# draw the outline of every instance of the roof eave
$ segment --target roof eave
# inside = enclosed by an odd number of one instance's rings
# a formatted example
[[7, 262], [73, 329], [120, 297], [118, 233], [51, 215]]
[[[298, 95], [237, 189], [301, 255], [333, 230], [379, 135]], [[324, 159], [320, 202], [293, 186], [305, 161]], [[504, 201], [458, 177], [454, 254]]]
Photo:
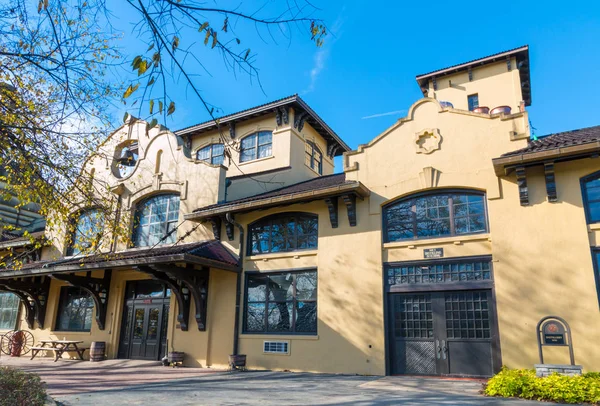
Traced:
[[594, 142], [571, 146], [556, 148], [538, 152], [526, 153], [504, 157], [499, 157], [492, 160], [495, 172], [497, 176], [504, 176], [510, 173], [514, 168], [522, 166], [532, 166], [542, 164], [549, 161], [564, 161], [587, 158], [592, 156], [596, 156], [600, 154], [600, 140]]
[[202, 210], [184, 215], [184, 220], [199, 221], [203, 221], [209, 218], [217, 216], [221, 216], [227, 213], [246, 212], [278, 206], [285, 205], [291, 205], [297, 203], [309, 201], [320, 200], [332, 196], [353, 193], [362, 198], [369, 196], [370, 190], [356, 180], [342, 185], [297, 193], [294, 193], [247, 202], [242, 202], [237, 204], [225, 205], [206, 210]]

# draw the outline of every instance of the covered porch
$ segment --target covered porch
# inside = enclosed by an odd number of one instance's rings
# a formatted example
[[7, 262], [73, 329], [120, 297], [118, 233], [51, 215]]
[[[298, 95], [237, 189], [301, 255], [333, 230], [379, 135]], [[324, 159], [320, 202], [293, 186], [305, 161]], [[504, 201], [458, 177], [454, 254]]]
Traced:
[[82, 342], [82, 347], [89, 347], [93, 341], [105, 342], [107, 358], [158, 360], [169, 351], [180, 351], [186, 354], [184, 363], [189, 366], [226, 365], [233, 345], [236, 282], [239, 271], [238, 258], [215, 240], [156, 248], [135, 249], [114, 253], [50, 261], [39, 261], [23, 265], [20, 269], [0, 270], [0, 289], [15, 294], [21, 303], [17, 329], [28, 330], [33, 334], [36, 343], [42, 340], [76, 340]]

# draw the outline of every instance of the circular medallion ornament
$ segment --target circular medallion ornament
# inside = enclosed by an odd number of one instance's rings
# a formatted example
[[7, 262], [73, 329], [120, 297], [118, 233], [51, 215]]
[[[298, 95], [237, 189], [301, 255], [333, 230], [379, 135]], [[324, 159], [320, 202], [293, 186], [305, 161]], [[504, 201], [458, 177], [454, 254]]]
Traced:
[[554, 323], [551, 323], [547, 325], [546, 330], [550, 333], [555, 333], [559, 331], [559, 329], [558, 325]]

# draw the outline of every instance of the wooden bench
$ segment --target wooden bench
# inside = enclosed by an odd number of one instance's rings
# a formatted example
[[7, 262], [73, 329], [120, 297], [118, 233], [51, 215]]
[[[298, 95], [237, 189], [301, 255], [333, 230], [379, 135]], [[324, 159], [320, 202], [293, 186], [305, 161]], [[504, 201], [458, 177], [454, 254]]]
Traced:
[[31, 347], [32, 352], [31, 361], [35, 358], [40, 351], [50, 351], [54, 352], [54, 358], [55, 356], [54, 363], [61, 357], [64, 352], [76, 352], [81, 360], [84, 360], [83, 355], [86, 350], [89, 350], [89, 348], [64, 348], [42, 347]]

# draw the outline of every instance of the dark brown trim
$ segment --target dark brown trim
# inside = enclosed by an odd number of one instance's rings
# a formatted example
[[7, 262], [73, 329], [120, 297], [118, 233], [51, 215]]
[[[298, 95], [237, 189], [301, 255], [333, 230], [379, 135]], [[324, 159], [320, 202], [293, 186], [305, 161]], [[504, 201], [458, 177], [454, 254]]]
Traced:
[[221, 229], [222, 221], [220, 217], [213, 217], [208, 220], [211, 224], [214, 238], [217, 240], [221, 240]]
[[545, 162], [544, 165], [545, 181], [548, 200], [550, 202], [557, 202], [557, 190], [555, 176], [555, 169], [554, 162]]
[[[39, 329], [44, 327], [45, 318], [49, 296], [50, 282], [50, 278], [45, 276], [40, 277], [24, 278], [20, 279], [0, 280], [0, 288], [3, 288], [7, 291], [14, 293], [19, 293], [22, 295], [17, 295], [21, 300], [26, 310], [26, 319], [28, 326], [32, 329], [34, 320], [37, 321]], [[25, 296], [25, 301], [22, 300]]]
[[328, 208], [329, 215], [331, 227], [333, 228], [337, 228], [338, 226], [338, 202], [339, 198], [337, 197], [331, 197], [324, 200]]
[[348, 220], [351, 227], [357, 226], [357, 215], [356, 198], [356, 194], [343, 194], [342, 197], [347, 209]]
[[591, 250], [593, 265], [594, 278], [596, 283], [596, 287], [599, 309], [600, 307], [600, 262], [598, 256], [600, 256], [600, 247], [591, 247]]
[[585, 176], [580, 179], [580, 185], [582, 196], [583, 205], [586, 218], [586, 224], [593, 224], [599, 222], [592, 220], [589, 207], [590, 203], [600, 203], [599, 201], [590, 202], [587, 196], [587, 183], [596, 179], [600, 179], [600, 170], [591, 174]]
[[389, 293], [402, 293], [438, 291], [450, 291], [486, 289], [492, 289], [495, 283], [491, 280], [489, 281], [460, 282], [439, 283], [431, 284], [409, 284], [398, 286], [390, 286], [388, 289]]
[[529, 205], [529, 196], [526, 175], [526, 171], [525, 167], [516, 167], [516, 177], [519, 190], [519, 198], [521, 206], [525, 206]]

